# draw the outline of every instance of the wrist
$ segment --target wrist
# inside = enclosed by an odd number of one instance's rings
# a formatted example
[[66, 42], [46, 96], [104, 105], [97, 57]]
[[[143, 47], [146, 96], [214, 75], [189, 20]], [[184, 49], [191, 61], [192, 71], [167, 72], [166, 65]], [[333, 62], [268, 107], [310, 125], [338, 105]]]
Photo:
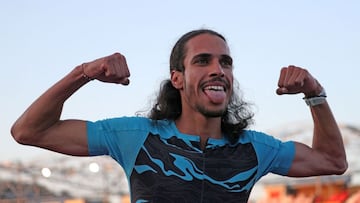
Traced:
[[93, 78], [92, 78], [86, 74], [85, 69], [85, 65], [84, 62], [81, 66], [82, 73], [82, 77], [88, 82], [92, 81], [93, 80], [95, 79]]
[[322, 86], [320, 92], [314, 95], [308, 96], [306, 94], [304, 98], [303, 98], [306, 104], [311, 107], [314, 106], [321, 104], [326, 102], [326, 97], [327, 97], [325, 89]]
[[322, 96], [323, 96], [324, 93], [326, 98], [326, 94], [324, 89], [321, 85], [317, 80], [315, 80], [316, 86], [316, 88], [309, 92], [304, 92], [304, 97], [307, 98]]

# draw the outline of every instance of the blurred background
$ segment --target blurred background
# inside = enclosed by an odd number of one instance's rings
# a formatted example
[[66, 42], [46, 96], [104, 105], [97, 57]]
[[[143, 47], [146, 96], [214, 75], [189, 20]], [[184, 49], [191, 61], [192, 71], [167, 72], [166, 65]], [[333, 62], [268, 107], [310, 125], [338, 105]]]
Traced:
[[223, 34], [228, 40], [235, 66], [234, 74], [240, 85], [244, 98], [254, 104], [255, 122], [251, 129], [263, 131], [283, 140], [297, 140], [311, 145], [312, 122], [308, 108], [301, 99], [303, 95], [277, 96], [275, 92], [280, 68], [291, 64], [307, 68], [327, 90], [329, 102], [343, 134], [350, 168], [344, 175], [294, 179], [271, 175], [265, 176], [253, 189], [250, 202], [356, 202], [360, 188], [359, 170], [360, 124], [359, 120], [360, 110], [358, 106], [360, 81], [358, 77], [360, 70], [360, 3], [354, 0], [346, 1], [325, 0], [315, 1], [245, 1], [241, 0], [217, 1], [210, 0], [188, 1], [121, 1], [110, 1], [80, 0], [76, 1], [14, 0], [0, 2], [0, 64], [2, 75], [0, 85], [2, 92], [0, 107], [0, 202], [129, 202], [127, 181], [121, 167], [108, 157], [81, 158], [62, 155], [45, 150], [17, 144], [10, 135], [11, 125], [38, 96], [77, 65], [117, 52], [124, 54], [131, 72], [131, 84], [127, 87], [95, 81], [88, 84], [71, 97], [65, 104], [62, 119], [73, 118], [91, 120], [134, 115], [138, 111], [147, 110], [162, 80], [168, 77], [168, 60], [172, 46], [181, 35], [193, 29], [204, 28], [213, 29]]

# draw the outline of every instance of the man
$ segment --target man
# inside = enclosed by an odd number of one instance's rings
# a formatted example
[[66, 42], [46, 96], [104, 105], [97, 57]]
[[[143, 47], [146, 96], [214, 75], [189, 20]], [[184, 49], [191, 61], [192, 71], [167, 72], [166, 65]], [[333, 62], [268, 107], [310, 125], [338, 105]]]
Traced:
[[12, 126], [12, 134], [18, 143], [36, 146], [66, 154], [80, 156], [110, 155], [123, 167], [129, 181], [132, 202], [247, 202], [252, 187], [260, 178], [270, 172], [286, 176], [301, 177], [318, 175], [341, 174], [347, 170], [346, 157], [340, 131], [328, 105], [323, 87], [307, 70], [294, 66], [284, 67], [281, 71], [276, 92], [280, 95], [303, 93], [306, 102], [310, 108], [314, 122], [314, 135], [312, 147], [292, 141], [282, 142], [266, 134], [246, 129], [253, 116], [247, 108], [247, 104], [238, 98], [237, 91], [234, 87], [233, 63], [227, 43], [223, 36], [211, 30], [193, 30], [183, 35], [175, 45], [170, 58], [170, 79], [163, 82], [157, 101], [150, 113], [149, 118], [139, 117], [123, 117], [94, 122], [78, 120], [60, 120], [63, 104], [78, 89], [93, 79], [110, 83], [129, 84], [129, 71], [127, 67], [125, 57], [118, 53], [83, 64], [77, 67], [38, 98]]

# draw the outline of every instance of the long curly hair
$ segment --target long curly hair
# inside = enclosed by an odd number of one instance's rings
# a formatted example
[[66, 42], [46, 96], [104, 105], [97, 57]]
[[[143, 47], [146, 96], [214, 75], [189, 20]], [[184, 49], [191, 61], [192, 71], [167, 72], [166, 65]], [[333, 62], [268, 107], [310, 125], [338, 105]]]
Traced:
[[[239, 97], [238, 92], [240, 92], [237, 81], [235, 81], [232, 95], [226, 110], [221, 119], [221, 129], [228, 140], [232, 143], [236, 142], [244, 129], [248, 127], [248, 125], [252, 123], [253, 114], [249, 107], [250, 105]], [[162, 82], [155, 102], [149, 113], [148, 117], [154, 120], [160, 120], [164, 119], [169, 120], [175, 120], [180, 117], [182, 110], [180, 92], [172, 84], [170, 79], [167, 79]], [[172, 50], [170, 57], [170, 72], [174, 70], [184, 72], [185, 70], [183, 63], [186, 53], [186, 43], [192, 38], [201, 34], [209, 34], [217, 36], [226, 42], [226, 39], [220, 34], [212, 30], [206, 29], [200, 29], [191, 31], [185, 34], [177, 41]]]

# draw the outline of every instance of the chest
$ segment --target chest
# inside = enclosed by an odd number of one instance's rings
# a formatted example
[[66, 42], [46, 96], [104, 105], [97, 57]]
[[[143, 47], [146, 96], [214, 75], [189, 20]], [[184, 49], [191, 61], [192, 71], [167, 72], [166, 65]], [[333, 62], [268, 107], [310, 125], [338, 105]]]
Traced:
[[135, 196], [150, 196], [152, 199], [155, 196], [164, 196], [173, 197], [176, 195], [183, 197], [200, 199], [205, 198], [204, 195], [216, 199], [220, 197], [222, 201], [232, 195], [236, 195], [237, 198], [229, 198], [233, 200], [239, 200], [239, 198], [247, 197], [249, 195], [238, 195], [242, 193], [248, 194], [255, 182], [255, 178], [258, 164], [257, 157], [254, 148], [251, 143], [243, 144], [218, 146], [216, 145], [209, 145], [204, 150], [200, 150], [200, 142], [183, 140], [176, 137], [172, 137], [168, 139], [162, 139], [158, 136], [154, 135], [149, 135], [139, 153], [132, 173], [130, 179], [132, 191], [136, 192]]

